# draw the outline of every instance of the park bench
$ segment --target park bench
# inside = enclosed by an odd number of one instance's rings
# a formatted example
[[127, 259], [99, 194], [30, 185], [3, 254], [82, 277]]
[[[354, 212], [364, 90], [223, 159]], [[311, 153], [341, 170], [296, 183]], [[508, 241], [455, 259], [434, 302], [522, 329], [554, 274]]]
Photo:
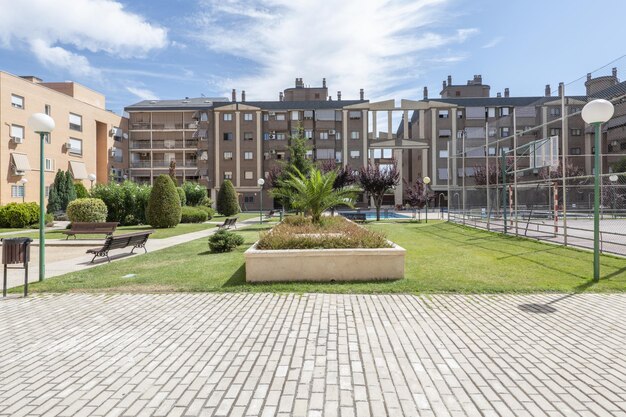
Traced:
[[274, 210], [270, 210], [269, 212], [264, 215], [265, 219], [271, 219], [276, 213], [276, 211]]
[[218, 226], [218, 229], [228, 229], [231, 227], [232, 227], [236, 228], [236, 224], [237, 218], [235, 217], [233, 218], [228, 218], [224, 220], [224, 223]]
[[73, 235], [76, 240], [76, 235], [81, 234], [104, 234], [108, 236], [112, 235], [115, 231], [118, 224], [117, 222], [71, 222], [71, 228], [62, 232], [67, 235], [66, 240]]
[[348, 219], [353, 221], [356, 222], [364, 223], [366, 220], [366, 214], [364, 213], [342, 213], [342, 217], [343, 216]]
[[150, 234], [154, 232], [153, 230], [142, 232], [138, 232], [119, 235], [108, 235], [102, 247], [87, 250], [87, 253], [95, 255], [91, 261], [92, 264], [98, 256], [102, 257], [106, 257], [110, 263], [108, 252], [113, 249], [120, 249], [132, 246], [131, 254], [137, 248], [143, 248], [146, 253], [148, 252], [145, 246]]

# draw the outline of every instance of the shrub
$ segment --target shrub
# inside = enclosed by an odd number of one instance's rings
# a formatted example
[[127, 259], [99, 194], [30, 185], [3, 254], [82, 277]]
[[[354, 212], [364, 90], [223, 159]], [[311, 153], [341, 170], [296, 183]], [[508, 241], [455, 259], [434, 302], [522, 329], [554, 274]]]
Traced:
[[146, 210], [146, 220], [152, 227], [159, 228], [164, 228], [175, 227], [181, 221], [181, 206], [179, 197], [174, 183], [168, 175], [160, 175], [156, 179], [153, 186]]
[[33, 223], [38, 221], [38, 212], [34, 218], [33, 215], [33, 211], [25, 203], [10, 203], [0, 209], [0, 222], [2, 227], [17, 228], [23, 228]]
[[178, 194], [181, 205], [181, 206], [185, 206], [186, 204], [186, 196], [185, 192], [182, 187], [176, 187], [176, 190]]
[[209, 246], [211, 251], [215, 253], [231, 252], [238, 246], [244, 243], [244, 238], [240, 235], [224, 230], [220, 230], [209, 237]]
[[[54, 225], [54, 215], [50, 213], [46, 213], [48, 214], [45, 214], [45, 225], [46, 227], [50, 227]], [[37, 222], [30, 225], [30, 228], [37, 229], [39, 229], [39, 223]]]
[[49, 213], [55, 213], [66, 210], [68, 204], [76, 198], [77, 194], [75, 189], [73, 177], [69, 171], [58, 170], [55, 176], [55, 180], [50, 188], [48, 200], [47, 211]]
[[185, 192], [187, 205], [192, 206], [198, 206], [204, 203], [205, 199], [208, 199], [207, 189], [204, 187], [194, 182], [186, 181], [182, 184], [182, 188]]
[[221, 214], [225, 216], [231, 216], [235, 214], [239, 213], [240, 209], [236, 192], [230, 180], [225, 180], [219, 190], [217, 198], [217, 211]]
[[181, 208], [181, 223], [200, 223], [204, 222], [208, 220], [208, 213], [204, 210], [200, 208], [186, 206]]
[[101, 199], [95, 198], [83, 198], [71, 201], [67, 208], [67, 215], [70, 221], [75, 222], [104, 222], [107, 218], [107, 207]]
[[79, 182], [74, 184], [74, 186], [76, 194], [76, 198], [80, 199], [81, 198], [89, 198], [90, 196], [88, 191], [84, 185]]
[[145, 211], [151, 190], [150, 186], [137, 184], [131, 181], [126, 181], [120, 184], [114, 182], [107, 184], [99, 184], [95, 186], [92, 192], [92, 197], [102, 199], [107, 207], [108, 212], [107, 217], [107, 221], [118, 222], [122, 225], [146, 224]]
[[200, 205], [195, 207], [196, 208], [206, 212], [207, 216], [207, 220], [211, 220], [215, 215], [215, 210], [209, 206]]

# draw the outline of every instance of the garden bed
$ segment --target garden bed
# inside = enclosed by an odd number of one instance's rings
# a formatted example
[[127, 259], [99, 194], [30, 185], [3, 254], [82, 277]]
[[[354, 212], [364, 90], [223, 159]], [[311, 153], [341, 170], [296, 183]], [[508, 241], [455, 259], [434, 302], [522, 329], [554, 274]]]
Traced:
[[270, 231], [261, 235], [261, 239], [245, 252], [246, 270], [246, 282], [310, 281], [345, 281], [394, 280], [404, 278], [404, 268], [405, 250], [386, 239], [383, 234], [366, 229], [340, 217], [325, 219], [321, 225], [315, 225], [304, 219], [290, 219], [280, 224]]

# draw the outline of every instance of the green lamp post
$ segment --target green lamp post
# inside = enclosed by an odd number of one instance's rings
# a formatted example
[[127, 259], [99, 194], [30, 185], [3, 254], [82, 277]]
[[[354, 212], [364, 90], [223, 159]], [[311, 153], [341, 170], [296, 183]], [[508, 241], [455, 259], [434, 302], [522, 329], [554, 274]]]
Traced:
[[584, 121], [589, 124], [594, 125], [595, 129], [594, 140], [595, 151], [594, 154], [594, 281], [599, 281], [600, 273], [599, 244], [599, 217], [600, 195], [600, 178], [601, 174], [600, 170], [601, 154], [601, 124], [610, 120], [614, 112], [614, 107], [612, 103], [603, 99], [596, 99], [588, 103], [583, 107], [581, 115]]
[[424, 189], [424, 193], [426, 198], [425, 213], [425, 223], [428, 223], [428, 202], [429, 204], [428, 197], [428, 186], [432, 180], [427, 176], [423, 178], [423, 182], [425, 186]]
[[55, 126], [54, 120], [49, 116], [43, 113], [36, 113], [29, 117], [27, 124], [30, 129], [39, 134], [40, 138], [40, 188], [39, 205], [40, 205], [39, 228], [39, 281], [43, 281], [45, 277], [45, 191], [44, 174], [45, 163], [44, 152], [45, 136], [54, 130]]

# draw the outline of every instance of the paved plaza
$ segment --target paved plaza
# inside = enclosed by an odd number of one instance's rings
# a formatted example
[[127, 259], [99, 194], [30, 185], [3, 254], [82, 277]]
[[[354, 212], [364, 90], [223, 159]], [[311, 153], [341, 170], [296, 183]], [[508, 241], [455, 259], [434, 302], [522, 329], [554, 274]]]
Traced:
[[0, 354], [0, 416], [44, 415], [49, 416], [298, 416], [575, 416], [626, 416], [626, 295], [513, 295], [469, 296], [351, 295], [199, 294], [103, 295], [71, 294], [0, 300]]

